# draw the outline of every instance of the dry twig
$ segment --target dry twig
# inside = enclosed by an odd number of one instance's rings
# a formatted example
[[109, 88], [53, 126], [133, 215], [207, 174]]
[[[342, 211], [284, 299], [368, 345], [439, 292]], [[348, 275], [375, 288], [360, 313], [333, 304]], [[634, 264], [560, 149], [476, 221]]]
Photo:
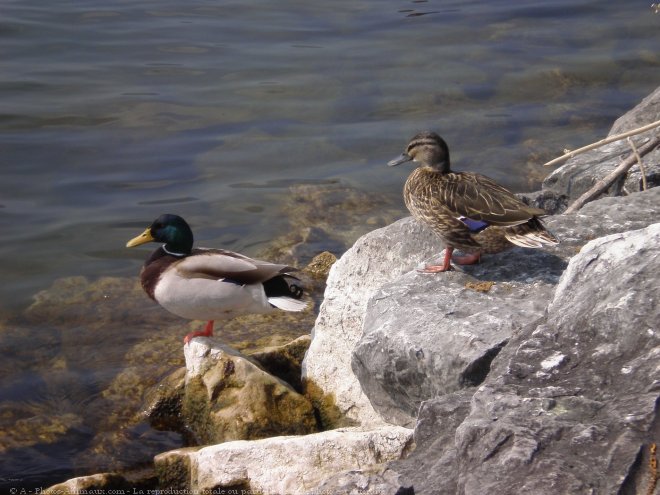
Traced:
[[575, 150], [567, 152], [567, 153], [544, 164], [544, 166], [550, 166], [567, 160], [579, 154], [599, 147], [609, 143], [623, 139], [627, 137], [639, 134], [646, 131], [660, 126], [660, 120], [659, 120], [652, 123], [636, 129], [617, 135], [606, 138], [599, 141]]
[[644, 166], [636, 146], [629, 136], [627, 140], [635, 155], [638, 164], [640, 169], [642, 181], [642, 190], [647, 190], [647, 184], [645, 167]]
[[[577, 199], [563, 214], [572, 213], [580, 209], [583, 205], [597, 197], [609, 188], [619, 177], [627, 172], [637, 161], [635, 154], [631, 154], [613, 171], [604, 178], [596, 182], [594, 186]], [[653, 150], [660, 145], [660, 135], [656, 135], [638, 149], [637, 155], [641, 157]]]

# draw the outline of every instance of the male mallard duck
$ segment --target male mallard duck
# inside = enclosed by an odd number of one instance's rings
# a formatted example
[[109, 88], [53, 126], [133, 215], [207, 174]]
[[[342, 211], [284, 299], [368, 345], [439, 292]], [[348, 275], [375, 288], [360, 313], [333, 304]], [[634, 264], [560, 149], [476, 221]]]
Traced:
[[473, 264], [479, 261], [481, 253], [497, 253], [515, 245], [531, 248], [536, 248], [546, 245], [556, 245], [559, 241], [543, 225], [538, 217], [546, 214], [543, 210], [526, 205], [512, 193], [491, 179], [476, 173], [451, 171], [448, 146], [442, 138], [433, 132], [423, 132], [413, 137], [402, 155], [387, 165], [394, 166], [410, 161], [418, 162], [420, 166], [411, 173], [404, 186], [404, 198], [406, 206], [414, 217], [430, 226], [446, 245], [445, 257], [442, 265], [428, 265], [422, 271], [428, 273], [442, 272], [451, 269], [452, 252], [456, 248], [472, 254], [453, 257], [457, 264]]
[[277, 308], [287, 311], [302, 311], [308, 305], [301, 300], [303, 290], [289, 280], [298, 280], [289, 273], [295, 269], [287, 266], [253, 259], [237, 253], [220, 249], [193, 248], [193, 234], [185, 220], [178, 215], [164, 214], [157, 218], [142, 234], [128, 241], [127, 248], [154, 241], [165, 243], [150, 255], [141, 271], [141, 284], [148, 296], [172, 313], [187, 319], [208, 320], [204, 331], [190, 333], [183, 339], [186, 344], [195, 336], [213, 336], [213, 320], [230, 319], [240, 315], [269, 313]]

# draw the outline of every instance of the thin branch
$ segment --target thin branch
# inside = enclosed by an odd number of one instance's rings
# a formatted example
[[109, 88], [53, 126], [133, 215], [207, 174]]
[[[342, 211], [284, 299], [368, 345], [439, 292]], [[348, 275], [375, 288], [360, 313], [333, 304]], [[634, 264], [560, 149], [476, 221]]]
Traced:
[[[604, 178], [596, 182], [594, 186], [577, 199], [563, 214], [572, 213], [580, 209], [583, 205], [597, 197], [609, 188], [619, 177], [627, 172], [637, 161], [635, 154], [631, 154], [613, 171]], [[660, 135], [655, 135], [649, 141], [639, 148], [638, 153], [640, 157], [645, 155], [660, 145]]]
[[647, 186], [646, 173], [643, 163], [636, 146], [629, 136], [627, 140], [635, 155], [638, 164], [640, 169], [642, 181], [642, 190], [647, 190]]
[[544, 166], [550, 166], [567, 160], [579, 154], [599, 147], [609, 143], [623, 139], [630, 136], [636, 135], [659, 126], [660, 126], [660, 120], [636, 129], [617, 135], [606, 138], [599, 141], [575, 150], [569, 152], [544, 164]]

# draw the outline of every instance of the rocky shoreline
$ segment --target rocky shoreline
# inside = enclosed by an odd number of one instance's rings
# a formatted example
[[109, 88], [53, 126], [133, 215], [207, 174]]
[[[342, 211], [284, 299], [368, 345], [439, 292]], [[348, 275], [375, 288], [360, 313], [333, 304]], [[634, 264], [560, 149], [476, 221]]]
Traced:
[[[168, 377], [151, 394], [147, 409], [152, 424], [187, 432], [193, 446], [165, 452], [155, 457], [155, 472], [136, 480], [125, 475], [108, 473], [73, 479], [50, 488], [45, 493], [80, 493], [80, 489], [105, 489], [141, 486], [221, 493], [302, 494], [393, 494], [646, 493], [655, 481], [654, 447], [660, 439], [660, 421], [655, 407], [660, 395], [660, 307], [658, 303], [660, 246], [660, 149], [643, 157], [649, 190], [641, 191], [641, 175], [636, 165], [612, 193], [566, 216], [560, 212], [630, 152], [625, 140], [578, 156], [548, 175], [541, 191], [524, 197], [554, 214], [544, 221], [562, 241], [559, 246], [541, 251], [518, 249], [484, 258], [481, 264], [434, 276], [416, 272], [418, 265], [440, 255], [438, 239], [428, 230], [408, 217], [362, 236], [330, 269], [325, 294], [311, 337], [258, 355], [245, 356], [211, 339], [196, 339], [186, 350], [186, 369]], [[660, 88], [615, 123], [612, 134], [660, 119]], [[634, 138], [641, 144], [649, 133]]]

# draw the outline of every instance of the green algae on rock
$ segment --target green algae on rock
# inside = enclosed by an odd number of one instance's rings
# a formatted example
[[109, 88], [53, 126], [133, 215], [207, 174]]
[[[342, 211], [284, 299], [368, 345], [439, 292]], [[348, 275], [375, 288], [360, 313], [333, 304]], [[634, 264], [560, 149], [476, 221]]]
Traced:
[[304, 271], [314, 277], [325, 280], [326, 279], [333, 264], [337, 261], [337, 257], [333, 254], [327, 251], [323, 251], [314, 257], [305, 268]]
[[187, 367], [186, 384], [182, 404], [182, 414], [185, 425], [193, 433], [197, 444], [217, 443], [232, 440], [247, 440], [263, 438], [276, 435], [313, 433], [318, 429], [312, 404], [285, 382], [268, 374], [253, 361], [228, 347], [205, 339], [195, 339], [185, 347]]
[[310, 400], [313, 405], [319, 419], [320, 429], [324, 431], [345, 427], [357, 426], [357, 422], [347, 417], [345, 413], [337, 406], [334, 393], [327, 393], [312, 380], [302, 377], [302, 384], [304, 396]]
[[311, 335], [304, 335], [284, 345], [270, 347], [251, 353], [248, 356], [258, 362], [267, 372], [291, 385], [297, 392], [302, 393], [302, 385], [301, 381], [302, 375], [302, 362], [311, 342]]

